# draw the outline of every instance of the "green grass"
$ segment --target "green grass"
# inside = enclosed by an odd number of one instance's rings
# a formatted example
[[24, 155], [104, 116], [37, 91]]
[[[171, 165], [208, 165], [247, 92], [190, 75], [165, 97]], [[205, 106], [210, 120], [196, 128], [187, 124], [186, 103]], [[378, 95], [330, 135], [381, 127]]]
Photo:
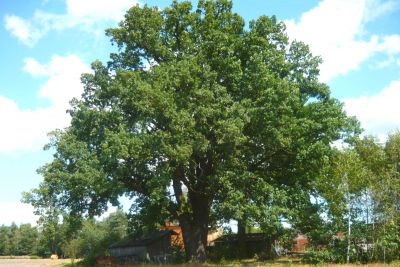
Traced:
[[[249, 260], [244, 260], [242, 261], [233, 261], [218, 263], [207, 263], [203, 265], [197, 264], [162, 265], [150, 264], [120, 265], [126, 267], [175, 267], [214, 267], [238, 267], [242, 266], [247, 267], [306, 267], [315, 267], [313, 266], [322, 267], [377, 267], [400, 267], [400, 261], [394, 262], [387, 264], [380, 263], [358, 264], [320, 264], [316, 265], [308, 264], [304, 264], [297, 262], [292, 262], [284, 260], [280, 260], [268, 262], [257, 262]], [[89, 267], [89, 265], [84, 265], [83, 262], [77, 262], [74, 264], [68, 264], [62, 265], [65, 267]]]

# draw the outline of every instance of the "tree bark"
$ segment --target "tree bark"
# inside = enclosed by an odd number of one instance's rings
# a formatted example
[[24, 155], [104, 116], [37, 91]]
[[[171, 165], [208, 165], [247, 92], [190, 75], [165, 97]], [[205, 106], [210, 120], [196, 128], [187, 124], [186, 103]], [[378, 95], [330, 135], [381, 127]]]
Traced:
[[183, 238], [184, 242], [186, 257], [187, 261], [191, 262], [202, 263], [206, 261], [207, 257], [206, 252], [208, 231], [209, 211], [208, 198], [202, 193], [198, 192], [194, 192], [189, 190], [188, 195], [189, 201], [191, 205], [192, 209], [192, 213], [183, 213], [179, 218], [180, 225], [182, 229]]
[[[178, 205], [178, 219], [181, 227], [187, 262], [204, 263], [207, 259], [206, 251], [209, 219], [209, 200], [205, 192], [204, 185], [197, 186], [195, 189], [191, 188], [188, 188], [188, 192], [186, 196], [182, 191], [181, 183], [180, 183], [183, 173], [183, 172], [178, 169], [176, 173], [177, 177], [173, 182], [174, 191]], [[189, 204], [191, 209], [184, 207]]]
[[275, 237], [273, 236], [269, 236], [266, 243], [265, 254], [266, 252], [265, 258], [269, 260], [270, 260], [274, 259], [276, 255], [273, 244], [275, 239]]
[[180, 218], [180, 225], [182, 229], [182, 233], [185, 247], [186, 260], [190, 262], [200, 263], [204, 263], [207, 259], [206, 251], [208, 227], [205, 227], [205, 223], [197, 222], [192, 221]]
[[243, 259], [248, 257], [247, 253], [246, 244], [246, 224], [245, 220], [238, 220], [238, 230], [237, 235], [238, 239], [238, 255], [240, 259]]

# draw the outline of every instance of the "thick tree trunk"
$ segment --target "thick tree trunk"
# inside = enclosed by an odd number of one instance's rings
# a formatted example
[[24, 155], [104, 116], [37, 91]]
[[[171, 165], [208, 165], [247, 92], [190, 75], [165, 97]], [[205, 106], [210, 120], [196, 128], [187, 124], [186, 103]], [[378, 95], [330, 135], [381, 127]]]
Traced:
[[270, 237], [269, 236], [266, 243], [265, 254], [266, 252], [265, 258], [269, 260], [275, 259], [276, 253], [274, 249], [273, 243], [275, 239], [276, 238]]
[[[210, 206], [211, 201], [207, 192], [208, 186], [206, 177], [212, 173], [212, 164], [210, 159], [200, 161], [196, 166], [195, 174], [196, 179], [191, 181], [185, 176], [185, 172], [182, 166], [177, 167], [173, 181], [173, 186], [178, 206], [177, 216], [182, 230], [183, 242], [185, 247], [186, 259], [190, 262], [203, 263], [207, 260], [207, 256], [206, 252]], [[183, 193], [182, 184], [186, 184], [187, 193]]]
[[208, 230], [209, 210], [208, 202], [206, 197], [202, 194], [197, 193], [189, 192], [189, 200], [191, 204], [192, 208], [192, 212], [190, 213], [185, 212], [179, 216], [179, 220], [182, 231], [185, 249], [186, 257], [189, 262], [203, 263], [207, 260], [206, 251]]
[[192, 262], [200, 263], [204, 263], [207, 259], [206, 251], [208, 227], [204, 223], [191, 221], [184, 219], [180, 219], [180, 225], [182, 229], [183, 238], [184, 242], [186, 257], [187, 261]]
[[[187, 194], [183, 193], [180, 181], [184, 180], [184, 173], [181, 167], [176, 169], [176, 179], [173, 180], [173, 186], [179, 207], [178, 212], [178, 219], [181, 227], [187, 262], [204, 263], [207, 258], [206, 251], [208, 230], [210, 203], [209, 199], [206, 193], [206, 184], [199, 181], [189, 188]], [[191, 205], [189, 210], [187, 205]]]
[[246, 224], [245, 220], [239, 220], [238, 223], [238, 230], [237, 235], [238, 239], [238, 257], [241, 259], [247, 258], [248, 257], [247, 253], [246, 244]]

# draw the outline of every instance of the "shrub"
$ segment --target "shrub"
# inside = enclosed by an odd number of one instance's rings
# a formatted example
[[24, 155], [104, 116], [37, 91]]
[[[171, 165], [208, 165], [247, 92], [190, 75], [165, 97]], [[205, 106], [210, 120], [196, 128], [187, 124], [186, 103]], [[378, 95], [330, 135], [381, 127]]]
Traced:
[[323, 250], [319, 250], [311, 251], [304, 255], [303, 260], [305, 263], [318, 264], [319, 264], [327, 262], [338, 262], [338, 260], [335, 254], [331, 251], [325, 249]]
[[172, 246], [172, 263], [176, 264], [180, 264], [185, 262], [186, 260], [185, 251], [180, 246], [176, 245], [177, 246]]

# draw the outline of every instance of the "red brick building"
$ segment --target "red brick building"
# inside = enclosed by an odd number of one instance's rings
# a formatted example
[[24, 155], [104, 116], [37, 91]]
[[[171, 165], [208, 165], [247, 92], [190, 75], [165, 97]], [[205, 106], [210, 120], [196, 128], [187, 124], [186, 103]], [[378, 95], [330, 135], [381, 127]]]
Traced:
[[302, 234], [298, 234], [294, 239], [294, 243], [295, 242], [291, 250], [294, 252], [303, 252], [307, 250], [307, 247], [309, 243], [308, 237], [306, 235]]
[[[182, 231], [181, 227], [176, 223], [171, 222], [167, 222], [165, 226], [160, 228], [163, 230], [166, 229], [171, 230], [178, 234], [178, 235], [172, 237], [172, 243], [173, 245], [177, 245], [183, 248], [184, 246]], [[219, 228], [215, 231], [210, 230], [208, 231], [207, 240], [207, 246], [213, 245], [214, 240], [215, 240], [221, 236], [222, 236], [222, 229]]]

